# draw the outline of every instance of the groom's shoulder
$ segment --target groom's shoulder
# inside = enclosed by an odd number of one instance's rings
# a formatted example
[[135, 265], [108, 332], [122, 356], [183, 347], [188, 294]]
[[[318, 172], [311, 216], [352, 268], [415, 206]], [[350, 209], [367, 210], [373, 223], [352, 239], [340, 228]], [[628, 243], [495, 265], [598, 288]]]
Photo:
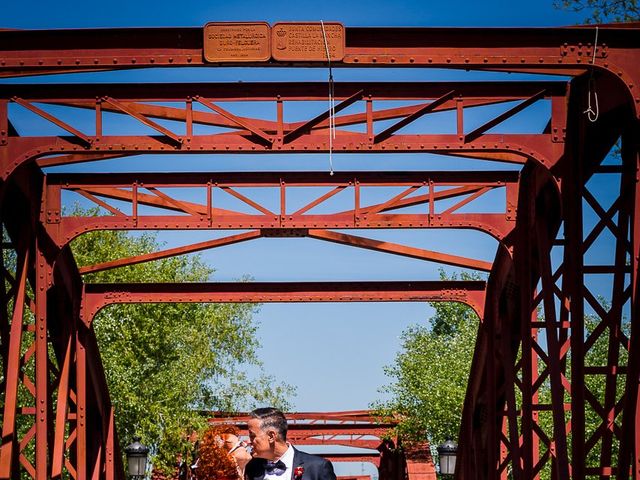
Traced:
[[296, 448], [295, 450], [300, 459], [305, 461], [305, 463], [322, 463], [326, 461], [323, 457], [316, 455], [304, 452]]

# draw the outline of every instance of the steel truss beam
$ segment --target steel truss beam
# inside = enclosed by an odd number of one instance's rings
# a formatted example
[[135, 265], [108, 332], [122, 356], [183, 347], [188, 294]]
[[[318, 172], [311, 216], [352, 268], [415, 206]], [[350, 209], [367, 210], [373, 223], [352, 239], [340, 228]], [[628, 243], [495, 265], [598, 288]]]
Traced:
[[[323, 172], [256, 173], [237, 173], [219, 174], [141, 174], [47, 175], [47, 229], [59, 245], [63, 245], [82, 232], [98, 229], [178, 229], [182, 228], [217, 229], [261, 229], [261, 236], [306, 236], [370, 247], [352, 238], [328, 236], [307, 229], [328, 228], [471, 228], [486, 232], [499, 240], [506, 239], [514, 225], [518, 174], [514, 172], [343, 172], [330, 176]], [[61, 217], [61, 194], [63, 190], [75, 192], [91, 200], [112, 215], [92, 217]], [[482, 196], [493, 191], [504, 192], [504, 213], [459, 213], [463, 206], [473, 207]], [[277, 210], [254, 201], [241, 192], [249, 189], [266, 189], [278, 202]], [[327, 192], [310, 196], [307, 205], [291, 208], [290, 195], [312, 187], [325, 187]], [[312, 210], [336, 195], [352, 204], [351, 209], [321, 213]], [[245, 211], [224, 209], [214, 206], [221, 194], [226, 198], [235, 197], [242, 202]], [[375, 190], [382, 191], [390, 199], [376, 204], [363, 204], [362, 195]], [[184, 187], [192, 187], [202, 202], [196, 203], [178, 199], [174, 194]], [[127, 213], [122, 206], [109, 205], [109, 199], [131, 204]], [[401, 209], [424, 205], [423, 213], [409, 213]], [[404, 188], [401, 193], [392, 197], [388, 187]], [[475, 263], [485, 271], [489, 265]], [[145, 212], [141, 206], [156, 207]], [[444, 208], [440, 206], [444, 200], [449, 201]], [[164, 212], [180, 215], [160, 215]], [[282, 233], [284, 229], [294, 229], [287, 233]], [[416, 251], [407, 254], [421, 255]]]
[[[201, 174], [43, 175], [41, 168], [151, 153], [312, 153], [329, 151], [329, 113], [324, 111], [297, 122], [283, 121], [288, 102], [326, 100], [326, 84], [46, 85], [0, 85], [0, 218], [9, 238], [2, 252], [16, 255], [16, 268], [3, 254], [0, 323], [2, 438], [0, 445], [0, 478], [124, 479], [108, 391], [90, 321], [97, 310], [110, 303], [150, 301], [199, 301], [456, 300], [470, 303], [482, 317], [461, 426], [458, 479], [584, 479], [590, 476], [640, 479], [640, 355], [638, 263], [640, 256], [640, 159], [638, 26], [600, 26], [597, 46], [594, 27], [539, 29], [404, 29], [346, 28], [345, 57], [334, 67], [439, 67], [554, 74], [572, 77], [571, 82], [452, 83], [336, 83], [336, 134], [331, 153], [437, 153], [520, 165], [520, 174], [500, 172], [393, 172], [305, 173]], [[300, 236], [491, 272], [486, 285], [403, 282], [304, 284], [83, 285], [82, 274], [264, 237]], [[97, 71], [154, 66], [204, 66], [202, 28], [40, 32], [0, 31], [0, 76]], [[221, 238], [78, 269], [67, 243], [82, 232], [99, 229], [172, 229], [247, 230]], [[331, 229], [428, 228], [476, 228], [493, 236], [500, 244], [493, 263], [345, 234]], [[546, 126], [536, 133], [499, 133], [503, 122], [538, 102], [551, 104]], [[62, 216], [61, 192], [83, 195], [109, 214], [90, 219]], [[12, 114], [17, 108], [65, 131], [64, 136], [46, 135], [23, 128]], [[111, 136], [105, 112], [139, 122], [144, 132]], [[437, 112], [451, 112], [449, 134], [435, 134], [420, 126], [419, 119]], [[270, 102], [274, 116], [236, 115], [227, 103]], [[465, 115], [473, 108], [510, 103], [472, 129], [465, 127]], [[473, 211], [476, 199], [503, 189], [505, 209]], [[58, 109], [93, 111], [95, 123], [78, 126]], [[591, 124], [584, 115], [593, 87], [599, 94], [599, 119]], [[323, 192], [294, 207], [290, 192], [319, 186]], [[242, 66], [324, 67], [323, 62], [279, 62], [272, 60]], [[602, 166], [603, 159], [618, 138], [622, 136], [622, 160]], [[610, 304], [602, 304], [591, 280], [595, 276], [606, 279]], [[614, 250], [607, 258], [593, 258], [602, 237], [613, 238]], [[252, 198], [251, 189], [273, 190], [276, 208]], [[364, 204], [362, 191], [396, 189], [381, 200]], [[610, 201], [591, 184], [602, 176], [615, 197]], [[184, 200], [171, 189], [187, 187], [199, 193], [198, 200]], [[348, 208], [326, 208], [336, 196], [349, 197]], [[213, 134], [198, 134], [200, 126], [222, 128]], [[406, 107], [389, 106], [386, 101], [407, 101]], [[225, 195], [241, 208], [218, 202]]]
[[485, 281], [451, 281], [447, 282], [429, 281], [413, 281], [411, 282], [320, 282], [266, 283], [257, 282], [241, 283], [200, 283], [178, 284], [169, 283], [155, 284], [101, 284], [93, 283], [85, 285], [81, 318], [89, 325], [97, 311], [108, 304], [117, 303], [176, 303], [180, 302], [213, 303], [327, 302], [394, 301], [458, 301], [468, 304], [482, 317]]
[[[624, 68], [618, 75], [633, 84], [632, 76], [638, 70], [628, 72], [629, 60], [628, 55], [634, 51], [636, 30], [622, 25], [603, 25], [599, 45], [595, 45], [595, 29], [591, 26], [535, 29], [528, 28], [346, 28], [345, 57], [341, 62], [331, 62], [334, 67], [361, 67], [374, 65], [387, 67], [416, 66], [448, 68], [500, 69], [511, 71], [534, 71], [576, 76], [585, 71], [594, 54], [600, 68], [608, 69], [618, 76], [617, 68]], [[203, 42], [204, 35], [203, 28], [138, 29], [130, 28], [106, 30], [60, 30], [55, 32], [13, 31], [1, 31], [0, 70], [6, 76], [73, 71], [107, 70], [149, 67], [212, 66], [204, 61]], [[240, 66], [322, 66], [323, 62], [240, 62]]]
[[[176, 85], [169, 89], [159, 88], [128, 90], [129, 86], [117, 85], [86, 86], [79, 89], [74, 86], [60, 85], [44, 95], [35, 88], [16, 85], [0, 89], [0, 111], [11, 103], [16, 103], [70, 133], [71, 137], [8, 135], [8, 127], [0, 141], [7, 145], [11, 161], [0, 162], [0, 169], [5, 178], [19, 166], [47, 155], [72, 153], [40, 160], [41, 167], [66, 164], [92, 160], [94, 155], [149, 153], [192, 153], [231, 152], [270, 153], [325, 152], [329, 149], [327, 112], [303, 122], [285, 123], [283, 117], [287, 101], [321, 101], [326, 95], [325, 84], [279, 84], [210, 84]], [[334, 151], [343, 153], [426, 152], [481, 156], [518, 163], [531, 159], [553, 166], [561, 153], [566, 119], [566, 84], [559, 82], [529, 82], [522, 85], [408, 83], [404, 84], [352, 83], [336, 84], [335, 98], [344, 102], [338, 106], [360, 102], [365, 112], [335, 116], [335, 126], [340, 127], [358, 125], [364, 129], [363, 134], [339, 128], [331, 146]], [[512, 133], [496, 135], [486, 132], [542, 98], [551, 101], [552, 107], [547, 129], [537, 135]], [[104, 132], [103, 112], [113, 112], [134, 118], [160, 136], [113, 136]], [[70, 108], [89, 108], [95, 111], [94, 135], [89, 135], [34, 103], [63, 105]], [[413, 126], [421, 116], [449, 110], [455, 112], [455, 119], [451, 121], [452, 134], [398, 133], [401, 128]], [[275, 120], [234, 116], [215, 103], [223, 101], [246, 102], [272, 101]], [[515, 101], [520, 103], [470, 132], [464, 131], [464, 113], [471, 108]], [[211, 134], [194, 134], [194, 126], [198, 124], [225, 127], [223, 132]], [[379, 108], [387, 100], [403, 100], [419, 102], [407, 107]], [[173, 120], [181, 123], [170, 130], [151, 119]], [[395, 124], [381, 131], [375, 122], [400, 118]], [[184, 107], [150, 105], [146, 102], [180, 102]], [[193, 110], [193, 101], [203, 104], [214, 113]]]

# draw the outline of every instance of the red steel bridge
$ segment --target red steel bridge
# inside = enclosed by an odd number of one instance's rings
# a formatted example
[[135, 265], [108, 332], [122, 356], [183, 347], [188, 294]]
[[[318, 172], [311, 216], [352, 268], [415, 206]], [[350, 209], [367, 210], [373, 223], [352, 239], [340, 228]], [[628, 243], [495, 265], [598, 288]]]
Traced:
[[[541, 28], [351, 28], [336, 24], [254, 24], [210, 24], [203, 28], [0, 31], [0, 211], [4, 232], [3, 253], [16, 252], [16, 268], [2, 264], [0, 324], [2, 436], [0, 450], [0, 479], [34, 478], [121, 479], [124, 475], [109, 394], [92, 324], [95, 314], [108, 304], [142, 302], [262, 302], [457, 301], [469, 304], [481, 319], [459, 435], [458, 479], [531, 479], [640, 478], [640, 337], [638, 265], [640, 252], [639, 110], [640, 106], [640, 24]], [[261, 238], [304, 237], [490, 273], [487, 281], [403, 281], [157, 284], [96, 284], [84, 282], [82, 274]], [[285, 121], [285, 112], [292, 104], [327, 102], [327, 82], [184, 83], [51, 83], [41, 74], [83, 74], [129, 69], [206, 68], [214, 74], [229, 67], [307, 69], [329, 67], [336, 70], [374, 67], [389, 74], [386, 81], [335, 82], [330, 88], [334, 107], [296, 122]], [[130, 157], [153, 154], [208, 154], [229, 155], [358, 154], [365, 168], [348, 172], [271, 171], [266, 160], [264, 171], [206, 172], [137, 173]], [[76, 236], [99, 229], [230, 231], [221, 238], [78, 269], [68, 244]], [[490, 235], [498, 245], [493, 262], [488, 262], [345, 233], [351, 229], [473, 229]], [[398, 154], [472, 159], [485, 167], [468, 171], [366, 169], [370, 156]], [[515, 73], [512, 81], [401, 82], [396, 73], [408, 69]], [[504, 128], [505, 122], [540, 105], [547, 106], [543, 126], [520, 133]], [[101, 208], [99, 217], [74, 217], [63, 214], [63, 196], [81, 195]], [[112, 173], [51, 173], [52, 167], [107, 160], [118, 166]], [[15, 119], [25, 111], [53, 129], [24, 130]], [[238, 114], [231, 105], [268, 105], [274, 116]], [[444, 113], [451, 121], [450, 129], [428, 129], [421, 121]], [[468, 122], [475, 110], [497, 106], [505, 108], [481, 123]], [[114, 130], [108, 121], [115, 119], [147, 129]], [[306, 203], [297, 206], [291, 199], [302, 190], [314, 192]], [[274, 192], [276, 202], [262, 203], [252, 192]], [[218, 200], [226, 194], [242, 207], [228, 208]], [[611, 247], [593, 260], [604, 235]], [[592, 285], [607, 285], [606, 303]], [[344, 199], [340, 208], [328, 208], [337, 197]], [[186, 189], [197, 193], [187, 199], [178, 193]], [[619, 141], [619, 156], [607, 157]], [[31, 76], [29, 83], [5, 79]]]

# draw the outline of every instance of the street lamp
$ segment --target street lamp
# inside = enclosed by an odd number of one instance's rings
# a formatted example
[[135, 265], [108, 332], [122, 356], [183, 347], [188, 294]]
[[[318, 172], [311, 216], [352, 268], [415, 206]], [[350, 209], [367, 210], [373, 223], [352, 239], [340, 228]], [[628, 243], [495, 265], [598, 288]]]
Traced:
[[136, 479], [140, 479], [144, 478], [146, 471], [147, 456], [150, 449], [140, 442], [141, 438], [137, 436], [133, 436], [133, 442], [124, 449], [127, 457], [128, 467], [128, 472], [131, 478]]
[[455, 473], [456, 461], [457, 448], [457, 444], [448, 438], [445, 442], [437, 447], [439, 459], [440, 473], [444, 475], [452, 475]]

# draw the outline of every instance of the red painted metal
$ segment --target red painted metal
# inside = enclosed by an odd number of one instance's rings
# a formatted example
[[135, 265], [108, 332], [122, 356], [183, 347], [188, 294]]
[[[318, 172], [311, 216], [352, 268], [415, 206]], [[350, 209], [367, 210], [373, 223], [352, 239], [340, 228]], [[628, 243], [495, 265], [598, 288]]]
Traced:
[[[392, 172], [385, 174], [374, 172], [341, 172], [329, 177], [323, 172], [249, 173], [240, 172], [211, 174], [135, 174], [136, 181], [114, 174], [74, 175], [47, 175], [47, 229], [59, 245], [64, 244], [80, 233], [96, 229], [188, 229], [262, 229], [298, 229], [298, 236], [308, 236], [306, 229], [327, 228], [471, 228], [485, 231], [500, 240], [505, 240], [515, 224], [515, 208], [518, 174], [514, 172]], [[91, 217], [60, 217], [60, 197], [62, 190], [70, 190], [81, 194], [115, 215]], [[460, 213], [456, 210], [476, 200], [486, 193], [495, 189], [504, 191], [505, 197], [504, 213]], [[307, 188], [313, 186], [334, 187], [334, 190], [318, 197], [307, 205], [292, 213], [287, 210], [287, 192]], [[357, 197], [363, 189], [382, 189], [388, 187], [408, 187], [412, 191], [378, 204], [363, 205]], [[339, 192], [353, 204], [352, 209], [312, 215], [307, 212]], [[237, 191], [241, 188], [264, 189], [268, 192], [279, 192], [277, 213]], [[248, 213], [214, 207], [211, 198], [219, 190], [236, 197], [256, 212]], [[199, 189], [200, 204], [172, 198], [167, 187], [191, 187]], [[180, 215], [150, 215], [134, 214], [133, 204], [151, 206], [182, 213]], [[108, 203], [109, 198], [132, 203], [131, 214], [126, 214]], [[423, 213], [393, 213], [401, 208], [429, 204]], [[439, 206], [438, 200], [449, 200], [460, 197], [460, 201], [445, 209]], [[147, 191], [157, 193], [165, 186], [161, 196], [143, 193]]]
[[259, 282], [237, 283], [225, 283], [221, 282], [177, 284], [171, 283], [149, 284], [108, 284], [90, 283], [85, 285], [81, 318], [89, 326], [97, 311], [107, 305], [115, 303], [173, 303], [184, 302], [209, 303], [323, 302], [400, 301], [454, 301], [468, 304], [482, 317], [485, 283], [481, 281], [412, 281], [410, 282], [293, 282], [267, 283]]
[[481, 261], [411, 247], [409, 247], [388, 242], [377, 241], [357, 236], [342, 234], [325, 230], [318, 230], [312, 229], [308, 231], [308, 237], [361, 248], [394, 254], [452, 265], [483, 271], [490, 271], [492, 266], [490, 262]]
[[[326, 83], [130, 84], [0, 85], [0, 203], [2, 223], [10, 239], [2, 251], [17, 251], [18, 274], [4, 265], [0, 331], [2, 423], [0, 477], [124, 479], [113, 412], [91, 322], [98, 309], [110, 303], [152, 301], [350, 301], [455, 300], [470, 303], [481, 318], [461, 428], [458, 480], [512, 478], [640, 477], [640, 345], [638, 268], [640, 255], [640, 157], [638, 25], [600, 25], [598, 45], [593, 26], [535, 29], [345, 28], [344, 56], [332, 67], [430, 67], [565, 75], [571, 82], [337, 82], [334, 153], [430, 153], [513, 164], [519, 171], [419, 172], [313, 172], [195, 173], [43, 174], [42, 168], [152, 153], [206, 154], [261, 153], [297, 154], [329, 152], [329, 112], [294, 122], [283, 121], [290, 102], [326, 101]], [[491, 272], [485, 283], [385, 282], [292, 284], [84, 285], [80, 275], [262, 237], [305, 237]], [[206, 63], [202, 28], [172, 29], [0, 31], [0, 77], [158, 67], [203, 66], [220, 68], [234, 63]], [[78, 269], [67, 245], [75, 236], [94, 229], [167, 229], [243, 230], [230, 236]], [[472, 228], [492, 235], [500, 245], [493, 263], [371, 239], [333, 229]], [[507, 119], [539, 102], [551, 103], [546, 127], [535, 133], [497, 133]], [[64, 136], [19, 132], [13, 117], [14, 107], [27, 110], [66, 132]], [[110, 214], [89, 218], [62, 215], [62, 193], [81, 195]], [[419, 473], [412, 458], [397, 459], [388, 448], [380, 458], [380, 473], [396, 480]], [[108, 135], [106, 112], [150, 128], [155, 134]], [[472, 108], [513, 102], [506, 110], [468, 130], [465, 118]], [[284, 62], [271, 59], [241, 63], [246, 67], [326, 67], [317, 57]], [[256, 102], [270, 102], [276, 118], [266, 120], [258, 112], [239, 116], [225, 106], [231, 101], [252, 108]], [[450, 112], [449, 133], [431, 133], [416, 120], [440, 112]], [[93, 111], [96, 125], [78, 127], [56, 109]], [[599, 118], [594, 124], [585, 119], [586, 99], [595, 80], [599, 94]], [[590, 279], [608, 278], [610, 305], [602, 305]], [[614, 239], [613, 255], [602, 259], [591, 255], [604, 235]], [[481, 207], [485, 195], [504, 191], [504, 208], [488, 210]], [[622, 137], [622, 160], [601, 165], [616, 138]], [[301, 206], [291, 207], [292, 192], [321, 188]], [[219, 195], [232, 195], [243, 207], [220, 208]], [[362, 192], [394, 190], [368, 205]], [[224, 133], [198, 134], [194, 126], [224, 127]], [[173, 189], [190, 188], [199, 200], [183, 200]], [[273, 194], [273, 203], [256, 200], [252, 191]], [[604, 178], [608, 194], [593, 189], [592, 181]], [[346, 199], [338, 209], [326, 208], [338, 198]], [[351, 105], [360, 107], [359, 113], [342, 112]], [[402, 101], [405, 105], [389, 107], [386, 101]], [[25, 430], [15, 430], [18, 418]], [[194, 109], [194, 101], [208, 110]]]
[[[98, 152], [120, 152], [124, 154], [188, 152], [264, 152], [285, 153], [314, 151], [327, 152], [326, 122], [318, 123], [320, 116], [297, 124], [284, 124], [280, 121], [267, 125], [263, 120], [237, 117], [223, 112], [211, 101], [274, 101], [281, 107], [285, 101], [310, 101], [322, 99], [326, 93], [323, 84], [310, 85], [306, 89], [285, 82], [266, 88], [260, 84], [192, 85], [177, 85], [170, 89], [136, 90], [136, 98], [121, 85], [103, 85], [99, 89], [60, 85], [44, 96], [34, 88], [18, 86], [20, 97], [13, 88], [0, 96], [22, 105], [31, 105], [33, 101], [94, 109], [96, 113], [96, 136], [88, 137], [50, 114], [45, 118], [75, 134], [71, 137], [16, 137], [8, 145], [12, 162], [0, 164], [5, 177], [20, 165], [46, 155], [70, 152], [77, 154], [92, 154], [89, 159]], [[550, 134], [544, 137], [524, 134], [490, 135], [476, 129], [471, 139], [463, 135], [393, 134], [429, 112], [455, 108], [460, 121], [464, 112], [463, 104], [469, 107], [519, 100], [523, 101], [520, 105], [497, 117], [484, 126], [484, 130], [496, 125], [540, 99], [552, 99], [566, 95], [566, 84], [546, 82], [524, 84], [521, 88], [505, 85], [503, 89], [492, 90], [485, 84], [468, 87], [463, 84], [351, 84], [336, 84], [335, 99], [345, 98], [343, 106], [365, 98], [371, 106], [373, 101], [396, 100], [420, 100], [431, 97], [439, 99], [410, 109], [384, 109], [370, 114], [376, 119], [402, 117], [396, 124], [377, 134], [338, 130], [333, 148], [344, 153], [371, 152], [447, 152], [454, 149], [461, 154], [474, 156], [480, 150], [515, 163], [522, 163], [531, 158], [547, 165], [554, 165], [562, 152], [561, 145], [553, 142], [560, 136]], [[102, 136], [102, 111], [109, 110], [135, 118], [158, 132], [161, 136]], [[142, 114], [144, 110], [159, 118], [190, 119], [184, 127], [190, 134], [184, 137], [154, 122]], [[232, 127], [230, 131], [211, 135], [193, 135], [192, 122]], [[195, 117], [191, 109], [192, 97], [219, 113], [213, 120], [202, 116]], [[145, 106], [137, 101], [185, 101], [185, 109]], [[336, 125], [355, 125], [367, 122], [367, 115], [360, 114], [337, 118]], [[561, 130], [564, 119], [552, 118], [552, 123]], [[55, 160], [45, 160], [49, 165], [62, 164], [66, 159], [60, 156], [58, 164]], [[459, 97], [454, 101], [450, 98], [455, 93]], [[105, 91], [114, 93], [105, 98]], [[97, 97], [102, 100], [86, 100]]]
[[18, 288], [16, 295], [16, 300], [9, 338], [8, 353], [6, 357], [7, 373], [5, 380], [5, 390], [2, 433], [3, 442], [0, 452], [0, 475], [7, 478], [11, 473], [18, 439], [16, 429], [17, 400], [21, 353], [20, 348], [22, 341], [24, 302], [27, 274], [29, 263], [28, 254], [24, 254], [22, 261], [17, 262], [21, 267]]

